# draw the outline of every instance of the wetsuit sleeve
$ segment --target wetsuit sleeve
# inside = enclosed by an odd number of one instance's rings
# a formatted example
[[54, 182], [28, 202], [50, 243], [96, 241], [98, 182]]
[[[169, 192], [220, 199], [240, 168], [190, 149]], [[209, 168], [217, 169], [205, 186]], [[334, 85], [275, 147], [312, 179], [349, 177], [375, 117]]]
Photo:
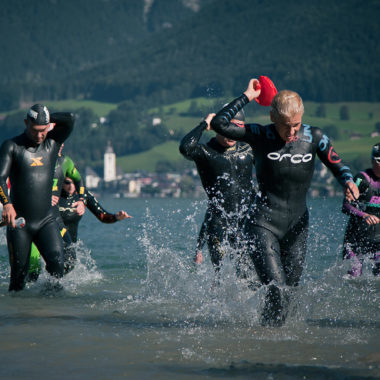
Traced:
[[71, 158], [67, 156], [65, 156], [66, 165], [67, 169], [65, 175], [73, 180], [76, 190], [79, 195], [80, 199], [84, 199], [85, 189], [84, 185], [84, 181]]
[[197, 242], [197, 247], [196, 245], [197, 251], [201, 251], [206, 242], [207, 238], [207, 224], [206, 217], [202, 224], [199, 234]]
[[2, 145], [0, 149], [0, 200], [3, 205], [10, 203], [9, 197], [8, 196], [8, 192], [7, 179], [10, 173], [12, 162], [13, 153], [14, 145], [10, 140], [6, 140]]
[[116, 216], [117, 215], [108, 213], [99, 203], [93, 194], [87, 190], [85, 190], [85, 194], [86, 206], [97, 218], [97, 219], [103, 223], [113, 223], [117, 222]]
[[[360, 207], [360, 203], [358, 202], [349, 202], [344, 198], [343, 202], [342, 211], [344, 213], [350, 215], [354, 215], [361, 218], [365, 216], [366, 214]], [[363, 174], [359, 173], [354, 177], [354, 181], [357, 186], [359, 190], [359, 197], [367, 191], [370, 185]]]
[[58, 112], [51, 114], [50, 119], [51, 123], [55, 123], [53, 130], [48, 133], [48, 137], [58, 142], [59, 143], [63, 143], [68, 137], [72, 131], [74, 127], [74, 123], [75, 119], [74, 114], [70, 113]]
[[199, 145], [199, 141], [204, 131], [207, 127], [207, 123], [203, 120], [198, 126], [191, 131], [185, 136], [183, 138], [180, 143], [179, 149], [181, 154], [186, 158], [190, 160], [195, 160], [204, 156], [204, 152], [200, 143]]
[[353, 176], [348, 166], [344, 165], [341, 158], [335, 151], [333, 147], [329, 138], [323, 133], [321, 129], [314, 127], [314, 134], [316, 138], [317, 144], [317, 154], [320, 159], [330, 170], [341, 185], [345, 186], [347, 182], [353, 182]]
[[248, 124], [243, 128], [230, 123], [238, 111], [239, 111], [250, 102], [246, 95], [242, 94], [242, 95], [234, 100], [218, 112], [211, 122], [211, 126], [214, 131], [228, 138], [239, 141], [243, 141], [248, 142], [252, 141], [254, 136], [251, 132], [250, 126]]

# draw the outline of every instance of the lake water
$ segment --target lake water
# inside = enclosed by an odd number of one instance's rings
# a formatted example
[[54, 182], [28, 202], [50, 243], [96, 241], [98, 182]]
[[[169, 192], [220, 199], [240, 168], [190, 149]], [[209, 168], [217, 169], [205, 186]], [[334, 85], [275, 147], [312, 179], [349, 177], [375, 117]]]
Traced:
[[56, 291], [51, 287], [48, 276], [44, 271], [37, 282], [16, 294], [8, 294], [9, 276], [8, 256], [4, 228], [0, 233], [0, 379], [44, 378], [63, 379], [115, 379], [128, 377], [134, 379], [254, 378], [259, 379], [341, 379], [380, 378], [380, 280], [372, 277], [368, 262], [362, 279], [349, 280], [344, 277], [348, 267], [341, 260], [342, 241], [346, 218], [340, 211], [341, 199], [314, 199], [309, 201], [311, 216], [308, 252], [302, 280], [286, 324], [279, 328], [261, 327], [259, 317], [264, 297], [263, 287], [254, 293], [244, 281], [236, 278], [233, 264], [228, 257], [223, 267], [220, 286], [213, 287], [214, 273], [206, 251], [204, 262], [196, 268], [192, 262], [198, 232], [206, 206], [205, 201], [182, 199], [103, 199], [102, 203], [108, 211], [126, 210], [134, 218], [111, 225], [101, 224], [88, 210], [80, 225], [78, 251], [79, 261], [75, 269], [62, 280], [64, 290]]

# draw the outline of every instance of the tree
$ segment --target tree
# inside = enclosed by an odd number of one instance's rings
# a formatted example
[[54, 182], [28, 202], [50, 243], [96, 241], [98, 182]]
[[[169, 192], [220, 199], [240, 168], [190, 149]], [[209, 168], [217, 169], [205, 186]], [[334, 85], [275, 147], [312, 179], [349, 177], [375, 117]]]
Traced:
[[340, 120], [348, 120], [350, 119], [349, 110], [348, 106], [344, 105], [340, 107]]
[[198, 116], [200, 115], [200, 111], [196, 100], [192, 100], [189, 107], [187, 111], [187, 114], [191, 116]]
[[317, 108], [315, 113], [316, 117], [323, 118], [327, 117], [326, 116], [326, 108], [325, 104], [320, 104]]
[[334, 125], [329, 125], [325, 127], [323, 127], [323, 131], [328, 137], [333, 139], [334, 140], [339, 140], [340, 138], [340, 132], [338, 128]]

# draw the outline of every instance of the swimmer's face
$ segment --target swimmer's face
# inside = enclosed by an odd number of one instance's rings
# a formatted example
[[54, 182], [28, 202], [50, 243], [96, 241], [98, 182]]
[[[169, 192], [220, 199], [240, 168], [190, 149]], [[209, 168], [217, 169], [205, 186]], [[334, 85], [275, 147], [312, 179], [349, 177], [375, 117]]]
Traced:
[[380, 157], [373, 157], [372, 160], [372, 168], [376, 175], [377, 176], [379, 176], [380, 174]]
[[26, 129], [26, 134], [30, 140], [31, 139], [34, 143], [39, 144], [41, 144], [46, 138], [47, 134], [49, 131], [50, 124], [44, 125], [37, 125], [32, 123], [28, 120], [23, 120], [25, 121]]
[[275, 126], [277, 132], [284, 141], [288, 143], [294, 140], [300, 129], [302, 124], [302, 120], [303, 112], [300, 112], [290, 117], [283, 116], [276, 119], [271, 115], [271, 119]]
[[236, 141], [225, 137], [219, 134], [217, 134], [216, 137], [216, 139], [221, 146], [226, 147], [231, 147], [235, 145], [236, 143]]
[[63, 184], [63, 190], [70, 195], [72, 195], [73, 194], [75, 190], [75, 186], [73, 182], [70, 178], [66, 177], [65, 178]]

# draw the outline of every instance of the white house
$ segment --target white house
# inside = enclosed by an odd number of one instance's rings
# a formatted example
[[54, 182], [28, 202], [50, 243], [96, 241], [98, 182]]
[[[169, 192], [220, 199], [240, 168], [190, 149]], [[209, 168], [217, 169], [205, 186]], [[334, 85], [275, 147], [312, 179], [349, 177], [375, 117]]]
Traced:
[[90, 189], [94, 189], [98, 187], [101, 180], [101, 176], [100, 178], [95, 171], [89, 167], [86, 167], [85, 170], [85, 179], [86, 187]]

